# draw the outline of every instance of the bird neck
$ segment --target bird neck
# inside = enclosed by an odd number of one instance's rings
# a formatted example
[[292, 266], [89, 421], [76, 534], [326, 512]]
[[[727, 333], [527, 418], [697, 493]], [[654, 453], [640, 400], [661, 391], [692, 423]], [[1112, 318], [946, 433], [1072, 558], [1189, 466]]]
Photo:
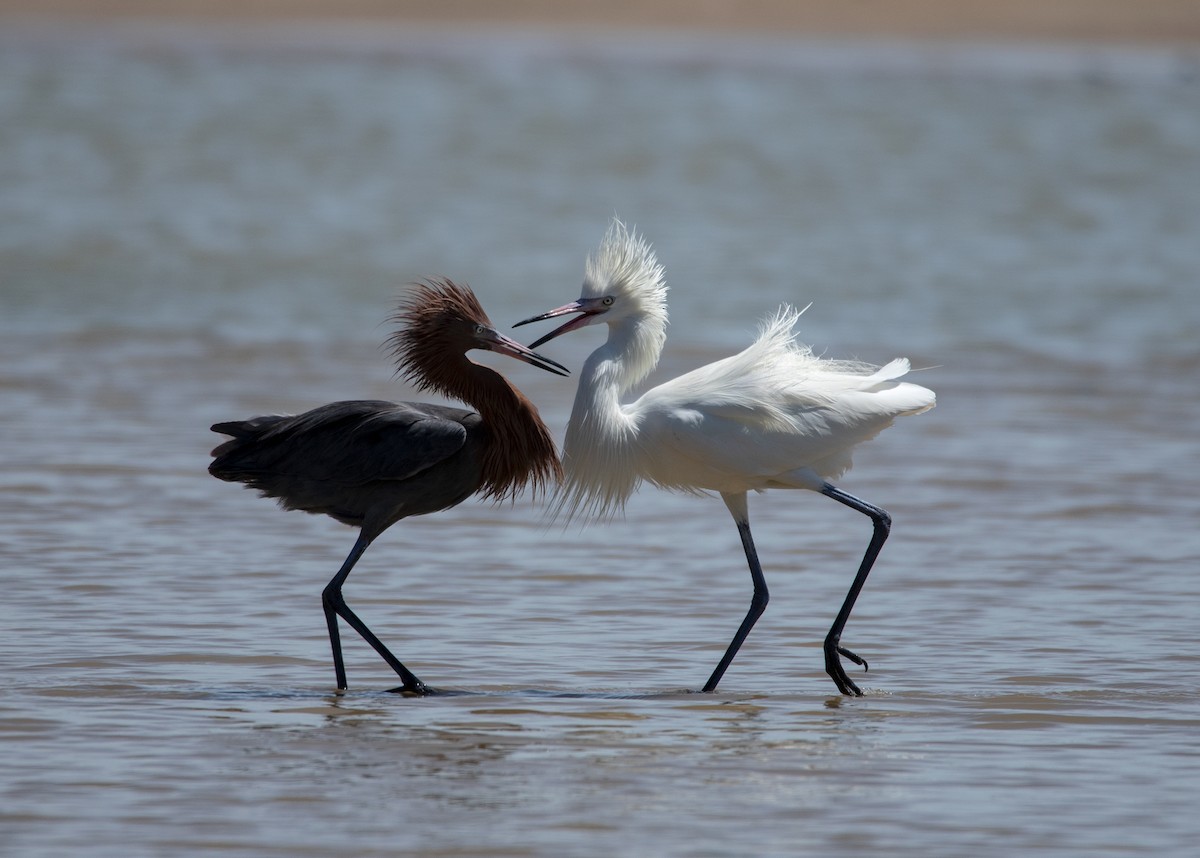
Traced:
[[609, 334], [605, 344], [595, 351], [591, 357], [598, 357], [612, 364], [604, 368], [611, 373], [613, 382], [619, 386], [619, 392], [623, 393], [647, 377], [658, 364], [666, 339], [666, 321], [664, 317], [647, 314], [641, 314], [609, 324]]
[[583, 366], [564, 443], [563, 464], [568, 482], [556, 505], [570, 517], [580, 513], [607, 518], [619, 512], [641, 482], [637, 417], [621, 404], [622, 395], [647, 376], [657, 363], [665, 337], [664, 326], [626, 320], [610, 327], [608, 341], [590, 355]]
[[455, 395], [480, 413], [487, 431], [487, 442], [483, 450], [481, 492], [483, 498], [499, 500], [514, 499], [528, 484], [536, 495], [562, 479], [562, 470], [552, 435], [532, 403], [501, 374], [490, 368], [476, 363], [463, 356], [466, 367], [461, 368], [463, 386]]
[[610, 326], [608, 340], [587, 358], [582, 368], [567, 432], [566, 449], [577, 454], [585, 447], [618, 447], [626, 443], [634, 427], [621, 404], [622, 395], [648, 374], [657, 361], [661, 345], [648, 342], [645, 328], [627, 322]]
[[589, 355], [582, 368], [571, 423], [582, 423], [592, 416], [603, 417], [611, 432], [622, 432], [625, 415], [620, 400], [625, 393], [648, 376], [658, 363], [666, 339], [665, 320], [646, 316], [634, 316], [610, 324], [607, 341]]

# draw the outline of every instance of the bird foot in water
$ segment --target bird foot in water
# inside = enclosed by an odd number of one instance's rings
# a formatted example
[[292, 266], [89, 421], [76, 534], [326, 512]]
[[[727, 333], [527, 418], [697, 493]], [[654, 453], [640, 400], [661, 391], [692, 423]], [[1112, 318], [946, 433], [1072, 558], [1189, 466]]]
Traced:
[[865, 671], [870, 669], [867, 661], [853, 652], [831, 641], [827, 641], [825, 648], [826, 671], [843, 694], [850, 696], [863, 696], [861, 689], [850, 679], [841, 663], [839, 656], [844, 656], [856, 664], [861, 665]]

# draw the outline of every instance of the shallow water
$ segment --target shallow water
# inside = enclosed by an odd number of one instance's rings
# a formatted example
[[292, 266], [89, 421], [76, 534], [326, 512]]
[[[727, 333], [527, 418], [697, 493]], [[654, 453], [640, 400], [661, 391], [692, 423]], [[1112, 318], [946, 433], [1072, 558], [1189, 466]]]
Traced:
[[[1199, 834], [1198, 475], [1200, 93], [1185, 58], [1133, 53], [933, 53], [917, 49], [671, 40], [662, 59], [648, 37], [567, 42], [544, 36], [362, 36], [306, 31], [305, 36], [45, 33], [0, 41], [0, 546], [1, 616], [0, 829], [15, 855], [316, 854], [475, 856], [905, 854], [1189, 855]], [[891, 510], [895, 530], [848, 626], [845, 643], [870, 659], [863, 699], [840, 698], [822, 671], [819, 646], [870, 534], [866, 519], [811, 493], [770, 493], [750, 504], [773, 601], [715, 695], [696, 694], [746, 609], [750, 587], [735, 529], [720, 502], [642, 490], [624, 521], [580, 529], [547, 527], [528, 498], [506, 508], [475, 504], [397, 526], [368, 551], [345, 589], [351, 604], [425, 681], [455, 693], [415, 700], [387, 693], [397, 680], [362, 642], [346, 637], [351, 691], [336, 697], [318, 594], [354, 539], [335, 522], [282, 511], [205, 473], [211, 422], [355, 397], [405, 398], [379, 345], [402, 284], [437, 273], [470, 282], [502, 326], [575, 297], [584, 261], [614, 212], [637, 224], [657, 247], [674, 292], [663, 378], [734, 350], [780, 301], [808, 304], [801, 333], [831, 357], [911, 358], [940, 404], [863, 447], [843, 487]], [[573, 383], [497, 358], [561, 434]], [[577, 369], [599, 333], [555, 341], [548, 353]]]

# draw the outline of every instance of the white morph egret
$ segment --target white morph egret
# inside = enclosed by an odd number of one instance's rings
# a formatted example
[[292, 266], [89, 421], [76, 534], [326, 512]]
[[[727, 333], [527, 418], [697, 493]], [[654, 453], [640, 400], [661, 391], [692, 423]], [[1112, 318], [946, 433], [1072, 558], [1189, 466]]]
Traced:
[[664, 489], [695, 493], [718, 491], [736, 520], [755, 589], [748, 612], [703, 690], [713, 691], [767, 604], [768, 591], [749, 527], [747, 492], [774, 488], [814, 490], [872, 518], [873, 534], [853, 583], [824, 641], [825, 669], [844, 695], [862, 695], [843, 667], [839, 654], [866, 668], [866, 661], [839, 644], [845, 624], [890, 529], [889, 513], [839, 489], [832, 482], [850, 469], [853, 447], [877, 435], [899, 416], [920, 413], [935, 406], [934, 392], [900, 380], [910, 369], [908, 359], [895, 359], [881, 368], [857, 362], [825, 360], [795, 340], [793, 328], [801, 312], [787, 306], [765, 321], [757, 340], [740, 353], [699, 368], [652, 388], [630, 403], [621, 397], [655, 368], [666, 340], [667, 311], [664, 272], [648, 242], [615, 219], [596, 253], [588, 258], [580, 299], [524, 321], [520, 325], [574, 313], [580, 314], [530, 345], [533, 349], [562, 334], [598, 323], [608, 324], [608, 340], [591, 354], [582, 368], [562, 454], [566, 478], [552, 505], [553, 515], [607, 517], [619, 512], [644, 479]]

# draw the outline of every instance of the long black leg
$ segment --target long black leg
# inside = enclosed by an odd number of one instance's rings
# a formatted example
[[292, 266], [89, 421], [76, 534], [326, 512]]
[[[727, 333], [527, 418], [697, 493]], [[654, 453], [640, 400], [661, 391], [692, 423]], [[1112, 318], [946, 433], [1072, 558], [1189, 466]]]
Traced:
[[754, 590], [749, 610], [725, 653], [703, 688], [703, 692], [713, 692], [751, 630], [764, 611], [769, 601], [769, 593], [753, 541], [749, 525], [745, 494], [738, 496], [724, 496], [727, 504], [734, 515], [748, 563], [753, 583]]
[[851, 612], [873, 565], [890, 532], [891, 518], [886, 511], [845, 492], [830, 484], [825, 484], [822, 493], [835, 500], [870, 517], [874, 526], [872, 537], [850, 589], [824, 641], [824, 651], [826, 670], [843, 694], [862, 697], [862, 692], [849, 677], [841, 663], [839, 655], [844, 656], [867, 669], [866, 661], [849, 650], [840, 646], [840, 639]]
[[327, 585], [322, 594], [322, 600], [332, 648], [338, 690], [344, 690], [348, 687], [340, 640], [337, 617], [341, 617], [362, 636], [403, 680], [402, 691], [418, 694], [428, 694], [428, 688], [398, 660], [369, 628], [347, 605], [342, 595], [341, 589], [351, 570], [372, 541], [361, 533], [340, 569]]

